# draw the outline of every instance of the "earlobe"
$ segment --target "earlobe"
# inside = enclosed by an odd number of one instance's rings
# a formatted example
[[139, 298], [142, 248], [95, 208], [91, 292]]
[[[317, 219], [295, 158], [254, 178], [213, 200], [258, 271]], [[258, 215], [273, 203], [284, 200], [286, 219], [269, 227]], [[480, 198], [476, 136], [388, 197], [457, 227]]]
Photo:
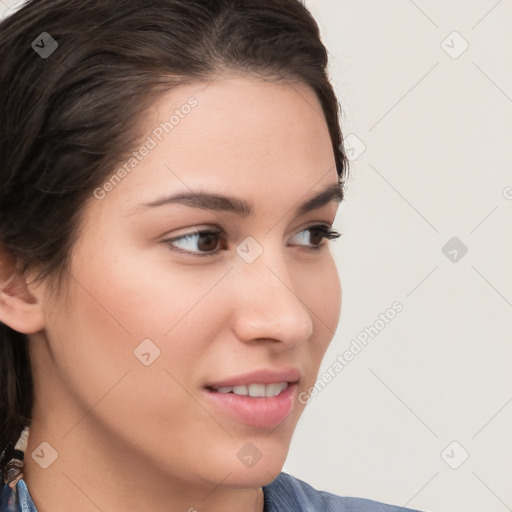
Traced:
[[17, 331], [26, 334], [32, 334], [42, 330], [45, 325], [43, 310], [40, 302], [28, 289], [24, 274], [19, 271], [13, 261], [3, 255], [2, 262], [0, 266], [0, 321]]

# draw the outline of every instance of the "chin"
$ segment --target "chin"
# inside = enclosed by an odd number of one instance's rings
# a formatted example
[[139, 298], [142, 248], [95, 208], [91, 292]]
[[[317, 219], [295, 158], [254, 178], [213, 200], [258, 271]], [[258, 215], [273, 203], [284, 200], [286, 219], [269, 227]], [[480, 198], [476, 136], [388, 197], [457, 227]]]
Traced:
[[[273, 481], [280, 473], [286, 460], [291, 439], [278, 436], [277, 431], [271, 434], [234, 439], [227, 443], [218, 445], [204, 456], [210, 461], [207, 479], [216, 483], [235, 488], [256, 488], [264, 486]], [[205, 476], [204, 467], [201, 473]]]

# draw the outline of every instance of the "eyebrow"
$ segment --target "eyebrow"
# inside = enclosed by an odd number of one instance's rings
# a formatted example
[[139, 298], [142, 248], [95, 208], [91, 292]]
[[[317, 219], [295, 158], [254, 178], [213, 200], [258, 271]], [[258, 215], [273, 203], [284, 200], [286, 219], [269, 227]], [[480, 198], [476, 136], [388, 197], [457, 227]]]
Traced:
[[[237, 198], [214, 193], [189, 191], [167, 196], [148, 203], [143, 203], [137, 206], [135, 210], [151, 208], [172, 204], [181, 204], [200, 209], [229, 212], [244, 217], [250, 216], [254, 211], [253, 206], [250, 202]], [[343, 201], [344, 197], [343, 191], [338, 183], [333, 183], [316, 195], [304, 201], [297, 206], [294, 213], [296, 217], [304, 215], [312, 211], [320, 208], [334, 201], [339, 203]]]

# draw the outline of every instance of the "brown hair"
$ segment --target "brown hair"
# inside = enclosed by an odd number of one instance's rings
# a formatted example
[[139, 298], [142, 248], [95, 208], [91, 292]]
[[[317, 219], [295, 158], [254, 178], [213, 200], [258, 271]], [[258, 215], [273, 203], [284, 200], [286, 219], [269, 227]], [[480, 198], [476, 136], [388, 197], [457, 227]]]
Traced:
[[[312, 88], [320, 101], [330, 134], [340, 186], [343, 191], [349, 169], [339, 123], [340, 107], [328, 77], [328, 54], [320, 38], [318, 25], [300, 0], [32, 0], [0, 24], [0, 248], [19, 262], [23, 270], [34, 267], [40, 269], [38, 279], [47, 278], [58, 292], [67, 267], [70, 250], [78, 236], [81, 211], [95, 188], [111, 175], [112, 169], [130, 153], [138, 140], [137, 121], [158, 95], [178, 84], [207, 81], [224, 71], [244, 72], [304, 84]], [[24, 425], [30, 424], [33, 396], [27, 336], [0, 322], [0, 450], [4, 449], [0, 462], [0, 471], [11, 456], [13, 445]]]

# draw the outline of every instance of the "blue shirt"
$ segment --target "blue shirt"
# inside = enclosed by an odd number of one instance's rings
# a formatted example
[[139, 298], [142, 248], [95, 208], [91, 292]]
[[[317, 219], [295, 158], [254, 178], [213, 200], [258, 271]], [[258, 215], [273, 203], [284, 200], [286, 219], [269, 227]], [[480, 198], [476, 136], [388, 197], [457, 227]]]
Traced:
[[[318, 491], [308, 484], [282, 471], [275, 480], [263, 488], [264, 494], [264, 512], [421, 512], [419, 511], [386, 504], [367, 499], [350, 497], [342, 497], [323, 491]], [[8, 485], [4, 483], [0, 499], [0, 512], [37, 512], [25, 482], [22, 477], [16, 484], [17, 493], [13, 493]]]

